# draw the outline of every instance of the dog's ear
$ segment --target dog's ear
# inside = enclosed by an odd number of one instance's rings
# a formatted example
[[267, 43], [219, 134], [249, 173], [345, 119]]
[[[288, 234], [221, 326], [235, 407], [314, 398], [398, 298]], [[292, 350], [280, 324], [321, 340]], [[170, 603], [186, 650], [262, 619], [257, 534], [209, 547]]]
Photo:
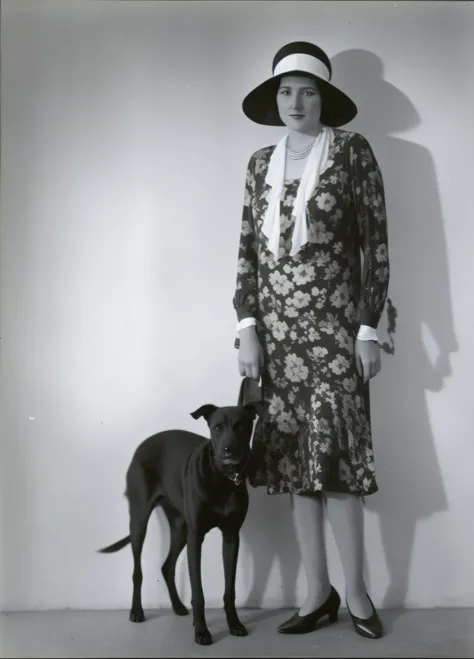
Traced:
[[249, 411], [255, 418], [255, 415], [262, 416], [264, 408], [263, 403], [260, 401], [252, 401], [247, 403], [244, 407], [247, 411]]
[[194, 419], [198, 419], [203, 416], [207, 422], [211, 414], [218, 408], [214, 405], [210, 404], [207, 404], [202, 406], [190, 414]]

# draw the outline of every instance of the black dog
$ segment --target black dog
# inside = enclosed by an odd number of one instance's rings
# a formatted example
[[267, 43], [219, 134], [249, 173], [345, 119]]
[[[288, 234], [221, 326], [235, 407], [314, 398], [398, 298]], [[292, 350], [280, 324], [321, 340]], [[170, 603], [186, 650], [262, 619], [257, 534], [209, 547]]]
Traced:
[[206, 533], [217, 526], [223, 533], [223, 557], [225, 581], [224, 608], [230, 633], [237, 636], [247, 636], [247, 630], [239, 620], [235, 606], [235, 580], [241, 527], [248, 511], [248, 496], [246, 480], [251, 454], [250, 444], [255, 416], [261, 412], [260, 402], [252, 402], [242, 406], [219, 408], [213, 405], [203, 405], [191, 415], [196, 419], [204, 417], [209, 425], [211, 437], [210, 441], [199, 435], [181, 430], [164, 431], [147, 439], [138, 446], [127, 472], [125, 494], [129, 501], [130, 535], [116, 543], [99, 551], [106, 553], [118, 551], [131, 542], [134, 562], [133, 581], [133, 595], [130, 620], [141, 623], [145, 618], [141, 600], [142, 573], [141, 566], [141, 554], [150, 515], [155, 507], [162, 506], [170, 526], [170, 549], [162, 569], [174, 612], [179, 615], [186, 615], [188, 611], [180, 599], [175, 586], [175, 569], [177, 560], [183, 548], [187, 545], [189, 572], [191, 584], [195, 639], [198, 644], [209, 645], [213, 641], [205, 620], [205, 606], [201, 578], [201, 548]]

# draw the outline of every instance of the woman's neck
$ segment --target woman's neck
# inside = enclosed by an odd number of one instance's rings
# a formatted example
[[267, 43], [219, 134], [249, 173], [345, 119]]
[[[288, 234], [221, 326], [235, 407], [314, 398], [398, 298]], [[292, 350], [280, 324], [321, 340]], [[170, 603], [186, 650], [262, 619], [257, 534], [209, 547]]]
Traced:
[[287, 146], [292, 149], [300, 149], [304, 147], [319, 135], [322, 129], [322, 125], [319, 125], [313, 130], [306, 132], [302, 132], [290, 130], [288, 131], [288, 135]]

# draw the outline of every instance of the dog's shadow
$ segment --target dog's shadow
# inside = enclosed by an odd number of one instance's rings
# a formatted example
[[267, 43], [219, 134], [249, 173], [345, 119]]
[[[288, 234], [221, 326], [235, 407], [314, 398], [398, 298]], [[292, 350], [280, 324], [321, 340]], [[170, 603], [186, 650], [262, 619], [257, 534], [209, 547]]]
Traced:
[[[242, 623], [247, 629], [249, 636], [253, 633], [255, 628], [259, 622], [280, 616], [281, 616], [281, 610], [267, 609], [268, 610], [254, 611], [239, 611], [239, 617]], [[220, 616], [221, 624], [217, 626], [215, 622], [209, 617], [209, 622], [213, 628], [212, 635], [214, 644], [227, 638], [232, 637], [226, 625], [223, 614]], [[217, 632], [213, 630], [217, 628]]]
[[[245, 602], [246, 608], [263, 608], [264, 602], [273, 606], [291, 606], [295, 603], [297, 581], [300, 565], [300, 556], [294, 530], [289, 496], [268, 495], [265, 487], [253, 488], [249, 486], [250, 505], [248, 513], [241, 532], [243, 542], [251, 553], [253, 581]], [[270, 583], [279, 583], [274, 591], [266, 592]]]

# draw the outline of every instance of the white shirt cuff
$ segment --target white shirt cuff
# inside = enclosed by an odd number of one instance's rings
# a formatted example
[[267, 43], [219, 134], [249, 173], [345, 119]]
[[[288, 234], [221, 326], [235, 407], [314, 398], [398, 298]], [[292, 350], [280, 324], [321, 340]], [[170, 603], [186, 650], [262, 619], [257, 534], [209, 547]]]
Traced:
[[236, 332], [237, 330], [237, 332], [245, 328], [256, 325], [256, 319], [251, 317], [244, 319], [237, 324]]
[[361, 325], [357, 337], [358, 340], [369, 341], [373, 341], [378, 342], [377, 332], [374, 328], [365, 325]]

